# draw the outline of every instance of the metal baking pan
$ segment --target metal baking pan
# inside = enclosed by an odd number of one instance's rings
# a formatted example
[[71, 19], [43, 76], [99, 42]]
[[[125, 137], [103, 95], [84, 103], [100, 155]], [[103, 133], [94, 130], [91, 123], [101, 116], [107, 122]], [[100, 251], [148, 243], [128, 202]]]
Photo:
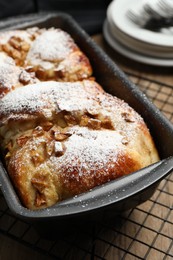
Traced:
[[22, 29], [33, 26], [44, 27], [55, 27], [60, 28], [68, 32], [73, 38], [78, 45], [88, 57], [92, 65], [95, 78], [102, 86], [106, 91], [124, 100], [138, 112], [144, 119], [150, 129], [160, 155], [161, 161], [139, 171], [97, 187], [90, 191], [66, 200], [46, 209], [35, 211], [29, 210], [23, 207], [18, 197], [6, 171], [2, 162], [0, 165], [0, 187], [10, 209], [14, 214], [23, 219], [34, 223], [38, 229], [47, 234], [56, 230], [55, 227], [64, 232], [65, 230], [69, 231], [69, 227], [73, 227], [73, 223], [83, 223], [83, 221], [103, 221], [109, 217], [113, 216], [118, 213], [134, 207], [147, 200], [152, 196], [160, 181], [168, 175], [173, 168], [173, 126], [134, 84], [128, 78], [118, 67], [94, 42], [69, 15], [62, 13], [43, 13], [38, 15], [30, 15], [17, 18], [9, 19], [0, 23], [0, 30], [8, 30], [20, 28]]

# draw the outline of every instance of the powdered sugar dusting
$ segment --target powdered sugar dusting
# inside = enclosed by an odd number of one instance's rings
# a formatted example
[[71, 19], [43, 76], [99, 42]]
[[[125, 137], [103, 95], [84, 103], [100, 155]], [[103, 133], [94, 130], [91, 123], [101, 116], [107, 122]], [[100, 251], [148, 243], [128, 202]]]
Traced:
[[[7, 124], [9, 119], [22, 120], [27, 120], [29, 116], [34, 116], [34, 118], [45, 118], [50, 121], [55, 119], [54, 115], [57, 115], [59, 112], [64, 111], [69, 112], [79, 119], [81, 116], [93, 111], [97, 118], [101, 122], [103, 122], [103, 128], [106, 128], [107, 123], [108, 127], [120, 132], [122, 131], [125, 138], [129, 139], [123, 141], [128, 143], [128, 140], [134, 140], [137, 133], [136, 129], [142, 121], [142, 118], [124, 102], [114, 97], [99, 90], [96, 83], [90, 80], [90, 84], [84, 84], [89, 81], [75, 82], [71, 83], [65, 82], [42, 82], [17, 89], [11, 93], [8, 93], [5, 97], [1, 99], [0, 106], [0, 117], [3, 124]], [[107, 122], [104, 127], [104, 122]], [[130, 120], [131, 122], [126, 122]]]
[[9, 40], [12, 37], [16, 36], [23, 40], [29, 42], [27, 43], [31, 43], [31, 38], [30, 40], [31, 35], [30, 34], [28, 29], [28, 31], [26, 30], [27, 31], [23, 30], [13, 30], [15, 31], [11, 31], [1, 32], [0, 35], [0, 45], [2, 44], [6, 44]]
[[38, 60], [49, 61], [54, 61], [54, 62], [63, 60], [72, 50], [73, 49], [71, 49], [73, 45], [76, 46], [75, 44], [69, 35], [63, 31], [56, 29], [56, 30], [54, 29], [43, 32], [40, 36], [38, 36], [31, 47], [26, 59], [27, 60], [31, 61], [33, 65], [37, 64]]
[[1, 88], [8, 89], [8, 90], [12, 88], [12, 86], [16, 85], [18, 83], [19, 79], [19, 75], [21, 72], [20, 68], [18, 68], [15, 64], [14, 60], [11, 58], [6, 56], [5, 54], [1, 53], [0, 56], [0, 64], [1, 62], [0, 71], [0, 84]]
[[92, 170], [96, 170], [104, 168], [110, 162], [115, 163], [117, 159], [117, 155], [124, 149], [122, 143], [122, 136], [117, 132], [108, 130], [100, 131], [90, 130], [84, 127], [79, 128], [73, 128], [73, 135], [65, 142], [66, 150], [63, 156], [59, 157], [51, 157], [51, 161], [57, 169], [65, 168], [67, 172], [73, 171], [77, 166], [79, 173], [79, 177], [84, 172], [88, 173]]
[[89, 97], [89, 94], [84, 90], [82, 82], [68, 83], [54, 82], [48, 81], [50, 82], [43, 82], [31, 85], [28, 85], [22, 88], [17, 89], [11, 93], [7, 94], [1, 101], [0, 106], [0, 116], [7, 116], [7, 117], [11, 114], [15, 115], [20, 113], [27, 114], [31, 114], [35, 112], [42, 113], [45, 108], [47, 113], [60, 110], [73, 111], [86, 109], [86, 107], [91, 107], [97, 104], [93, 98]]

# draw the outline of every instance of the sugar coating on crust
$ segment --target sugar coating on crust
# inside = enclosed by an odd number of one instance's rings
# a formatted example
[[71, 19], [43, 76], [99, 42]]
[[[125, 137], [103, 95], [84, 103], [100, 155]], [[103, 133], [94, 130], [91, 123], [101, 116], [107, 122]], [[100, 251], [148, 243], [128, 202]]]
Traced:
[[128, 117], [129, 115], [129, 120], [133, 121], [142, 120], [142, 118], [136, 113], [123, 101], [104, 92], [102, 88], [95, 81], [91, 81], [85, 80], [86, 81], [72, 83], [68, 82], [63, 83], [61, 82], [43, 82], [31, 85], [25, 86], [22, 88], [18, 89], [14, 92], [8, 93], [5, 97], [1, 99], [0, 108], [0, 117], [2, 121], [16, 118], [19, 120], [23, 118], [27, 115], [32, 115], [42, 116], [50, 119], [53, 118], [54, 114], [63, 111], [71, 112], [76, 113], [81, 113], [97, 114], [101, 111], [107, 116], [114, 112], [116, 118], [120, 117], [119, 119], [120, 121], [122, 117], [121, 112], [126, 111], [130, 114], [125, 116]]
[[[137, 113], [125, 102], [105, 92], [99, 84], [93, 80], [82, 80], [91, 76], [92, 70], [88, 59], [81, 51], [70, 36], [65, 32], [59, 29], [40, 30], [37, 28], [26, 31], [16, 31], [17, 37], [14, 32], [0, 35], [1, 62], [0, 73], [0, 136], [1, 146], [9, 173], [24, 205], [30, 209], [38, 209], [48, 207], [64, 199], [89, 190], [99, 185], [123, 175], [133, 172], [159, 160], [158, 154], [148, 129], [141, 116]], [[32, 73], [45, 82], [39, 82]], [[50, 81], [49, 79], [59, 81], [68, 81], [64, 82]]]
[[19, 68], [16, 66], [15, 65], [14, 60], [2, 53], [0, 55], [0, 64], [1, 62], [0, 71], [0, 97], [1, 97], [7, 92], [14, 86], [18, 84], [19, 84], [19, 76], [21, 72], [20, 68]]
[[23, 66], [24, 64], [25, 59], [28, 52], [32, 43], [38, 35], [44, 31], [44, 29], [38, 29], [37, 27], [33, 27], [26, 30], [18, 30], [2, 32], [0, 34], [0, 51], [4, 52], [10, 57], [14, 59], [17, 66]]
[[94, 81], [84, 80], [86, 81], [73, 83], [51, 82], [43, 82], [36, 84], [25, 86], [10, 93], [1, 99], [0, 108], [0, 117], [2, 124], [0, 131], [3, 146], [8, 152], [6, 155], [6, 160], [9, 172], [16, 186], [24, 204], [31, 209], [45, 208], [52, 205], [61, 200], [86, 191], [106, 182], [139, 169], [157, 161], [158, 155], [149, 131], [140, 115], [135, 112], [128, 104], [123, 101], [104, 92], [100, 85]]
[[43, 80], [52, 79], [59, 81], [75, 81], [83, 79], [90, 77], [92, 73], [92, 69], [90, 63], [88, 59], [85, 55], [79, 48], [69, 34], [59, 29], [52, 28], [44, 32], [36, 38], [33, 42], [29, 51], [26, 57], [25, 64], [32, 66], [38, 77]]
[[0, 98], [1, 98], [9, 92], [15, 89], [16, 88], [29, 84], [35, 83], [39, 81], [40, 80], [36, 79], [34, 73], [29, 73], [25, 70], [22, 68], [15, 65], [15, 61], [4, 53], [5, 52], [0, 52]]
[[35, 34], [35, 31], [38, 29], [34, 28], [31, 30], [19, 30], [9, 31], [1, 32], [0, 35], [0, 45], [6, 44], [10, 39], [12, 37], [16, 36], [16, 35], [21, 38], [21, 40], [27, 41], [27, 42], [31, 43], [33, 31]]
[[32, 60], [33, 65], [35, 65], [35, 61], [37, 66], [38, 65], [36, 60], [50, 61], [57, 62], [55, 61], [60, 61], [64, 59], [73, 51], [78, 48], [70, 36], [65, 32], [59, 29], [51, 29], [49, 30], [44, 32], [36, 38], [36, 39], [33, 43], [31, 48], [28, 53], [27, 58], [27, 60]]
[[66, 32], [60, 29], [50, 28], [48, 29], [30, 28], [25, 31], [21, 30], [12, 31], [0, 33], [0, 50], [7, 54], [9, 57], [13, 58], [17, 66], [20, 66], [30, 70], [30, 72], [35, 72], [38, 79], [43, 81], [47, 80], [66, 81], [75, 81], [85, 79], [91, 77], [92, 73], [92, 68], [90, 63], [88, 59], [84, 53], [80, 49], [70, 35]]

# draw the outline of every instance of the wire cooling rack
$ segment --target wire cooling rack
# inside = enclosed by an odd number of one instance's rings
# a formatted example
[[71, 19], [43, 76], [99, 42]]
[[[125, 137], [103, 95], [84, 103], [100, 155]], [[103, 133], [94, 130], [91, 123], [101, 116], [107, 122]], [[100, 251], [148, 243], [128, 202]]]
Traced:
[[[129, 211], [117, 216], [107, 223], [101, 224], [98, 223], [89, 228], [85, 227], [66, 237], [54, 240], [47, 240], [40, 236], [31, 225], [14, 217], [10, 212], [1, 193], [0, 194], [0, 240], [5, 237], [11, 243], [18, 243], [23, 247], [27, 248], [32, 256], [37, 252], [42, 259], [97, 259], [128, 259], [126, 260], [135, 259], [156, 259], [169, 260], [173, 259], [173, 213], [172, 209], [173, 197], [173, 174], [168, 177], [161, 182], [154, 194], [148, 201]], [[173, 123], [173, 87], [159, 82], [155, 82], [148, 79], [129, 74], [130, 79], [139, 86], [142, 91], [148, 96], [169, 120]]]

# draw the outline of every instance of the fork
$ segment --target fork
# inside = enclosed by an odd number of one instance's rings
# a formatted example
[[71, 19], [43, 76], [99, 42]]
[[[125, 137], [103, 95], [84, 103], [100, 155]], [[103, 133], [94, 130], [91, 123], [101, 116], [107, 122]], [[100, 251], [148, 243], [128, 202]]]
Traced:
[[171, 5], [167, 2], [164, 0], [159, 0], [158, 2], [158, 6], [160, 9], [161, 10], [166, 14], [167, 14], [168, 17], [169, 15], [172, 16], [173, 14], [173, 5]]
[[[163, 0], [159, 0], [158, 3], [158, 11], [148, 4], [145, 4], [141, 10], [139, 14], [134, 14], [136, 13], [131, 10], [128, 10], [126, 14], [129, 19], [140, 27], [146, 29], [157, 32], [162, 31], [163, 27], [165, 30], [165, 28], [170, 29], [170, 33], [172, 33], [173, 19], [173, 6], [169, 6], [168, 2], [163, 2]], [[169, 10], [169, 16], [168, 13], [168, 8]]]
[[138, 15], [133, 12], [132, 10], [128, 10], [126, 14], [127, 17], [135, 24], [136, 24], [141, 27], [144, 27], [147, 20], [147, 17], [144, 17], [144, 14], [143, 16], [143, 18], [141, 14], [138, 14]]

